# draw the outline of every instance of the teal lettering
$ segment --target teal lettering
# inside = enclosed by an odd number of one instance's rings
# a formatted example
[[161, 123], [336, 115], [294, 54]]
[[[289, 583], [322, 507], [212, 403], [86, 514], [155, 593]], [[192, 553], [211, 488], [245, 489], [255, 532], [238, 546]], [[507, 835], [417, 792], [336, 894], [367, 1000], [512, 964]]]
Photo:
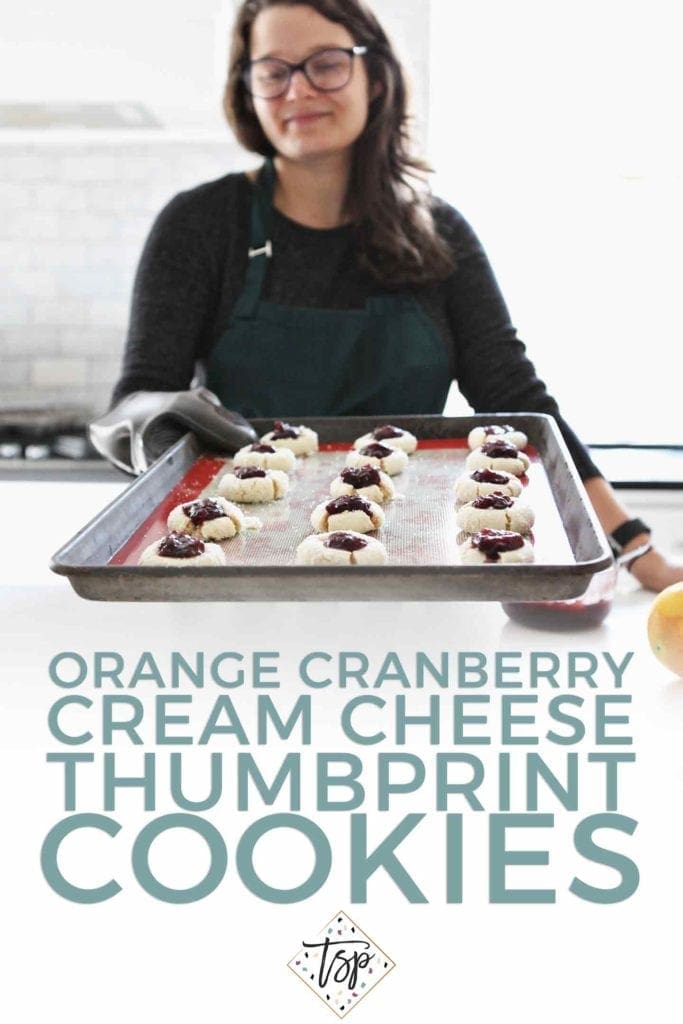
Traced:
[[[279, 904], [289, 904], [306, 900], [316, 893], [325, 882], [331, 869], [332, 857], [331, 847], [323, 831], [310, 819], [292, 814], [274, 814], [257, 820], [245, 831], [238, 845], [236, 859], [238, 873], [244, 884], [254, 895], [269, 902]], [[287, 828], [301, 833], [312, 845], [315, 856], [314, 866], [308, 878], [292, 889], [279, 889], [269, 885], [261, 879], [254, 867], [253, 860], [255, 844], [266, 834], [282, 828]]]
[[53, 891], [64, 898], [78, 904], [91, 904], [103, 902], [111, 898], [121, 891], [121, 887], [114, 879], [98, 887], [85, 888], [74, 885], [65, 878], [58, 865], [58, 855], [62, 840], [74, 832], [84, 828], [95, 828], [113, 837], [120, 831], [121, 825], [110, 818], [103, 815], [89, 813], [74, 815], [57, 823], [49, 832], [44, 841], [41, 850], [41, 869], [48, 884]]
[[553, 826], [554, 818], [553, 814], [491, 814], [489, 822], [489, 903], [511, 904], [526, 903], [540, 904], [555, 903], [556, 898], [554, 889], [508, 889], [506, 882], [506, 870], [507, 866], [546, 865], [550, 862], [547, 851], [511, 851], [506, 848], [506, 836], [508, 828], [549, 828]]
[[[146, 893], [163, 902], [177, 905], [195, 902], [211, 894], [221, 882], [227, 868], [227, 851], [221, 834], [210, 822], [200, 817], [187, 814], [173, 813], [156, 818], [142, 829], [134, 843], [132, 853], [132, 867], [137, 880]], [[204, 878], [194, 885], [184, 889], [177, 889], [164, 885], [154, 875], [149, 864], [150, 850], [154, 840], [164, 833], [175, 828], [181, 828], [194, 832], [204, 839], [210, 853], [210, 866]]]
[[568, 890], [585, 901], [606, 905], [624, 901], [634, 894], [639, 884], [639, 872], [635, 863], [627, 857], [597, 845], [593, 839], [593, 833], [600, 828], [614, 829], [632, 836], [637, 826], [636, 820], [617, 814], [595, 814], [581, 821], [575, 830], [574, 843], [577, 852], [588, 860], [611, 868], [618, 872], [621, 877], [619, 884], [609, 889], [596, 888], [575, 877]]

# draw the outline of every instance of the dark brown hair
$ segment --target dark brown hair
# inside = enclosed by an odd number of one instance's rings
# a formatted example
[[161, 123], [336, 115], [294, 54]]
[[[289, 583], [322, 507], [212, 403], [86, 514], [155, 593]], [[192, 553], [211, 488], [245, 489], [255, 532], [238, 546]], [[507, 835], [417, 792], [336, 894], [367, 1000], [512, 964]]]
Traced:
[[370, 87], [377, 82], [381, 89], [370, 102], [366, 126], [355, 144], [347, 196], [352, 196], [358, 236], [359, 262], [382, 286], [420, 285], [447, 277], [454, 268], [453, 258], [446, 243], [437, 232], [431, 213], [429, 194], [423, 184], [430, 169], [425, 161], [411, 154], [406, 84], [403, 70], [385, 33], [375, 16], [362, 0], [245, 0], [237, 14], [232, 36], [229, 70], [223, 103], [227, 118], [238, 140], [246, 149], [267, 156], [275, 156], [275, 149], [263, 132], [242, 79], [242, 73], [249, 60], [251, 26], [261, 11], [272, 6], [306, 4], [329, 20], [344, 25], [356, 43], [370, 46], [370, 52], [365, 58]]

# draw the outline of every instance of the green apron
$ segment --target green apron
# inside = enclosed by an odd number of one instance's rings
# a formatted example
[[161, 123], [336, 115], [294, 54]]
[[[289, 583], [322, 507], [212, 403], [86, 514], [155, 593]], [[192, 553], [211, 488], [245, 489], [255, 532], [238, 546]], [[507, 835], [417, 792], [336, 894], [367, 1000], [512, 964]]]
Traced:
[[217, 394], [224, 406], [248, 417], [287, 418], [292, 416], [425, 414], [442, 412], [451, 378], [447, 350], [434, 325], [412, 295], [387, 293], [368, 299], [363, 310], [334, 310], [283, 306], [264, 301], [262, 296], [269, 260], [278, 256], [272, 250], [270, 227], [275, 172], [271, 161], [265, 165], [252, 199], [249, 260], [245, 284], [226, 329], [209, 354], [207, 362], [207, 386]]

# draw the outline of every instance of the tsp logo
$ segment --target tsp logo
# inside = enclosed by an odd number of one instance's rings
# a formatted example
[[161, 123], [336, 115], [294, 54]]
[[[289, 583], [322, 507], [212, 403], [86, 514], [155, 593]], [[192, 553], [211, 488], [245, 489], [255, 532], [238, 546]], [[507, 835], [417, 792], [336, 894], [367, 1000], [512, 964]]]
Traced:
[[396, 965], [347, 915], [340, 911], [314, 938], [304, 941], [301, 948], [287, 964], [339, 1017], [344, 1017]]

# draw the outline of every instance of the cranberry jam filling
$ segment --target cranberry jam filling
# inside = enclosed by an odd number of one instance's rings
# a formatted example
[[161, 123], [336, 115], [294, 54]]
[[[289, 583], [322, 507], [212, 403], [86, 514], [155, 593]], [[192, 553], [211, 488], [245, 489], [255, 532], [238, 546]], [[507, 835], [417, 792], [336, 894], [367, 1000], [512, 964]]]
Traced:
[[368, 542], [364, 537], [350, 532], [342, 531], [337, 531], [329, 534], [323, 545], [329, 548], [339, 549], [351, 552], [359, 550], [367, 546]]
[[356, 489], [364, 488], [375, 485], [380, 487], [381, 481], [379, 470], [374, 467], [368, 466], [356, 468], [344, 468], [340, 475], [343, 482], [352, 486]]
[[392, 425], [385, 425], [375, 428], [372, 432], [372, 437], [379, 441], [386, 439], [399, 437], [403, 435], [404, 431]]
[[273, 430], [271, 433], [271, 439], [276, 440], [274, 439], [298, 438], [300, 435], [300, 431], [288, 423], [281, 421], [275, 421]]
[[164, 537], [157, 548], [157, 552], [160, 556], [183, 559], [194, 557], [204, 552], [205, 548], [203, 541], [186, 534], [182, 534], [174, 531]]
[[470, 478], [478, 482], [496, 484], [507, 484], [509, 481], [509, 475], [504, 473], [499, 473], [488, 469], [477, 470], [472, 473]]
[[377, 458], [385, 458], [392, 454], [393, 449], [387, 447], [378, 443], [368, 445], [361, 449], [360, 454], [366, 456]]
[[518, 449], [513, 445], [503, 440], [495, 440], [484, 443], [481, 449], [484, 454], [492, 458], [516, 458], [518, 455]]
[[472, 503], [473, 507], [479, 509], [491, 509], [502, 510], [507, 509], [513, 506], [514, 500], [500, 492], [494, 491], [493, 493], [476, 498]]
[[500, 553], [518, 549], [524, 546], [524, 540], [520, 534], [510, 531], [484, 529], [473, 535], [470, 546], [480, 549], [486, 556], [487, 561], [500, 561]]
[[257, 467], [247, 466], [234, 467], [233, 473], [237, 478], [241, 480], [253, 478], [263, 478], [267, 476], [266, 471]]
[[225, 512], [219, 503], [214, 498], [204, 498], [182, 505], [182, 512], [189, 518], [193, 525], [198, 526], [205, 522], [225, 516]]
[[253, 452], [275, 454], [276, 449], [270, 445], [264, 444], [252, 444], [249, 450]]
[[325, 509], [328, 515], [334, 515], [349, 511], [353, 511], [357, 510], [365, 512], [367, 515], [371, 515], [371, 508], [370, 504], [365, 498], [355, 495], [344, 495], [333, 499], [325, 505]]

